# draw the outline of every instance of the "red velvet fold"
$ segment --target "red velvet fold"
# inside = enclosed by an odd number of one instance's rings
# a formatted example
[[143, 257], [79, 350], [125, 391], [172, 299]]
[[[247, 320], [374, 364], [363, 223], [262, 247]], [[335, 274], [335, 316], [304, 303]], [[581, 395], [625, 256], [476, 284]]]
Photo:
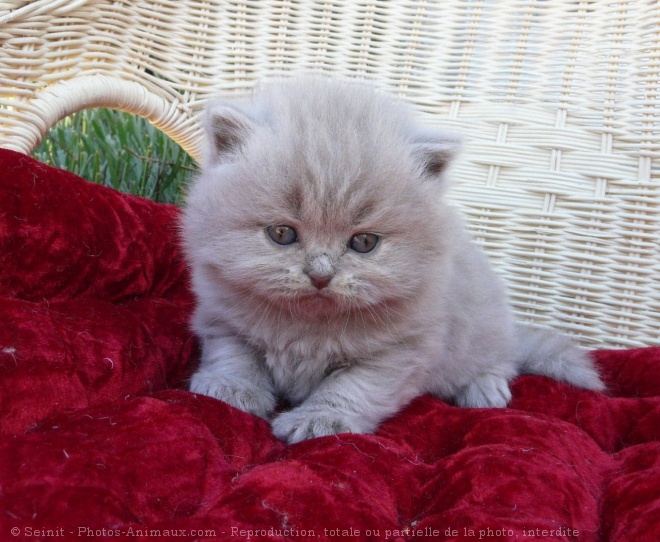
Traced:
[[338, 435], [287, 446], [274, 438], [267, 423], [216, 400], [184, 391], [198, 358], [197, 345], [188, 325], [193, 302], [176, 235], [178, 209], [97, 186], [13, 152], [0, 149], [0, 469], [0, 540], [250, 540], [331, 541], [560, 540], [635, 542], [660, 540], [660, 348], [596, 352], [595, 357], [609, 385], [609, 394], [598, 394], [530, 375], [514, 381], [511, 407], [499, 410], [460, 409], [428, 396], [419, 398], [372, 435]]

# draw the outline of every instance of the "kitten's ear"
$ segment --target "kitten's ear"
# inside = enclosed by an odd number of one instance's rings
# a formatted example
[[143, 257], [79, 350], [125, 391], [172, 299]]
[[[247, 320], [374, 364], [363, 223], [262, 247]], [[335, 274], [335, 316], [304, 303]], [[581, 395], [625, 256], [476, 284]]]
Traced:
[[435, 130], [426, 130], [416, 134], [412, 142], [415, 156], [419, 161], [427, 178], [435, 178], [440, 176], [462, 148], [462, 139], [456, 134]]
[[241, 148], [255, 129], [257, 124], [249, 115], [234, 105], [223, 102], [213, 102], [208, 105], [206, 110], [205, 125], [208, 139], [210, 143], [210, 157], [213, 162], [222, 162]]

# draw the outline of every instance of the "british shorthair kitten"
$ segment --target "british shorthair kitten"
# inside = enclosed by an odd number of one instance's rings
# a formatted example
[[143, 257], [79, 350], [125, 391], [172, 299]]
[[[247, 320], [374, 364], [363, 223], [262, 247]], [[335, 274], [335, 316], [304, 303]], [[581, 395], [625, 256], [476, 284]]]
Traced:
[[[399, 100], [362, 82], [318, 76], [300, 76], [269, 83], [245, 102], [211, 101], [205, 115], [208, 149], [202, 172], [191, 186], [185, 206], [182, 231], [198, 303], [192, 324], [202, 343], [202, 360], [189, 388], [271, 421], [274, 435], [290, 443], [343, 432], [370, 433], [418, 395], [428, 393], [466, 407], [505, 407], [510, 399], [509, 382], [520, 373], [542, 374], [596, 391], [604, 387], [587, 353], [559, 334], [514, 323], [503, 286], [493, 272], [482, 250], [472, 243], [458, 214], [443, 201], [444, 171], [460, 145], [455, 138], [433, 128], [418, 125], [410, 109]], [[291, 410], [273, 415], [279, 397], [292, 405]]]

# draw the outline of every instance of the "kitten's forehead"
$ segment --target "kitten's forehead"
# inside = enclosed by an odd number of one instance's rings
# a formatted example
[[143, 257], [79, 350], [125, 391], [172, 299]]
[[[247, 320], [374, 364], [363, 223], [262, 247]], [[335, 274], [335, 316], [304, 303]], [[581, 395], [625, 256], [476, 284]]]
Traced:
[[292, 220], [307, 224], [320, 231], [325, 227], [334, 229], [381, 228], [384, 220], [393, 228], [402, 225], [403, 218], [419, 211], [414, 209], [424, 198], [418, 163], [411, 150], [410, 137], [411, 110], [402, 102], [367, 85], [350, 82], [313, 79], [288, 81], [268, 87], [260, 95], [259, 109], [264, 115], [245, 150], [244, 163], [249, 170], [247, 177], [256, 183], [262, 210], [269, 216], [265, 220]]
[[409, 132], [412, 112], [404, 103], [376, 90], [372, 86], [344, 81], [327, 81], [315, 79], [310, 81], [291, 82], [281, 88], [275, 87], [266, 100], [270, 102], [271, 117], [275, 130], [282, 136], [299, 145], [299, 151], [310, 151], [327, 160], [338, 157], [345, 161], [362, 161], [372, 153], [376, 153], [386, 145], [396, 143], [400, 149]]
[[294, 182], [290, 186], [285, 188], [283, 194], [283, 203], [295, 219], [308, 224], [313, 223], [327, 227], [333, 226], [338, 227], [348, 226], [352, 227], [369, 221], [383, 204], [384, 200], [377, 197], [377, 193], [369, 189], [376, 187], [363, 179], [333, 179], [327, 178], [320, 182], [312, 177], [303, 177]]
[[267, 190], [275, 191], [295, 216], [307, 221], [361, 221], [378, 212], [388, 200], [401, 200], [402, 191], [413, 192], [419, 179], [414, 179], [414, 165], [406, 139], [406, 125], [410, 112], [386, 95], [379, 93], [369, 86], [352, 83], [321, 84], [316, 79], [308, 82], [289, 84], [274, 88], [266, 97], [266, 108], [271, 111], [269, 122], [269, 133], [273, 136], [262, 149], [261, 159], [272, 173]]

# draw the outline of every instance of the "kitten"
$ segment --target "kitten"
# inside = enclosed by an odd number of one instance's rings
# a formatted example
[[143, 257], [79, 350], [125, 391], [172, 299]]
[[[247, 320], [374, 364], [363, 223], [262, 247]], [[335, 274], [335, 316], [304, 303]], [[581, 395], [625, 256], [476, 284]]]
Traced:
[[189, 388], [266, 419], [273, 415], [278, 398], [288, 399], [293, 408], [272, 418], [273, 434], [289, 443], [342, 432], [369, 433], [418, 395], [428, 393], [466, 407], [505, 407], [510, 399], [509, 382], [520, 373], [542, 374], [593, 390], [604, 387], [588, 355], [561, 335], [514, 323], [504, 290], [482, 251], [471, 242], [457, 213], [443, 201], [445, 169], [460, 146], [455, 138], [437, 130], [418, 126], [406, 105], [364, 83], [318, 76], [300, 76], [270, 83], [246, 103], [210, 102], [205, 122], [209, 145], [203, 171], [190, 188], [181, 226], [198, 302], [193, 325], [202, 342], [202, 363]]

